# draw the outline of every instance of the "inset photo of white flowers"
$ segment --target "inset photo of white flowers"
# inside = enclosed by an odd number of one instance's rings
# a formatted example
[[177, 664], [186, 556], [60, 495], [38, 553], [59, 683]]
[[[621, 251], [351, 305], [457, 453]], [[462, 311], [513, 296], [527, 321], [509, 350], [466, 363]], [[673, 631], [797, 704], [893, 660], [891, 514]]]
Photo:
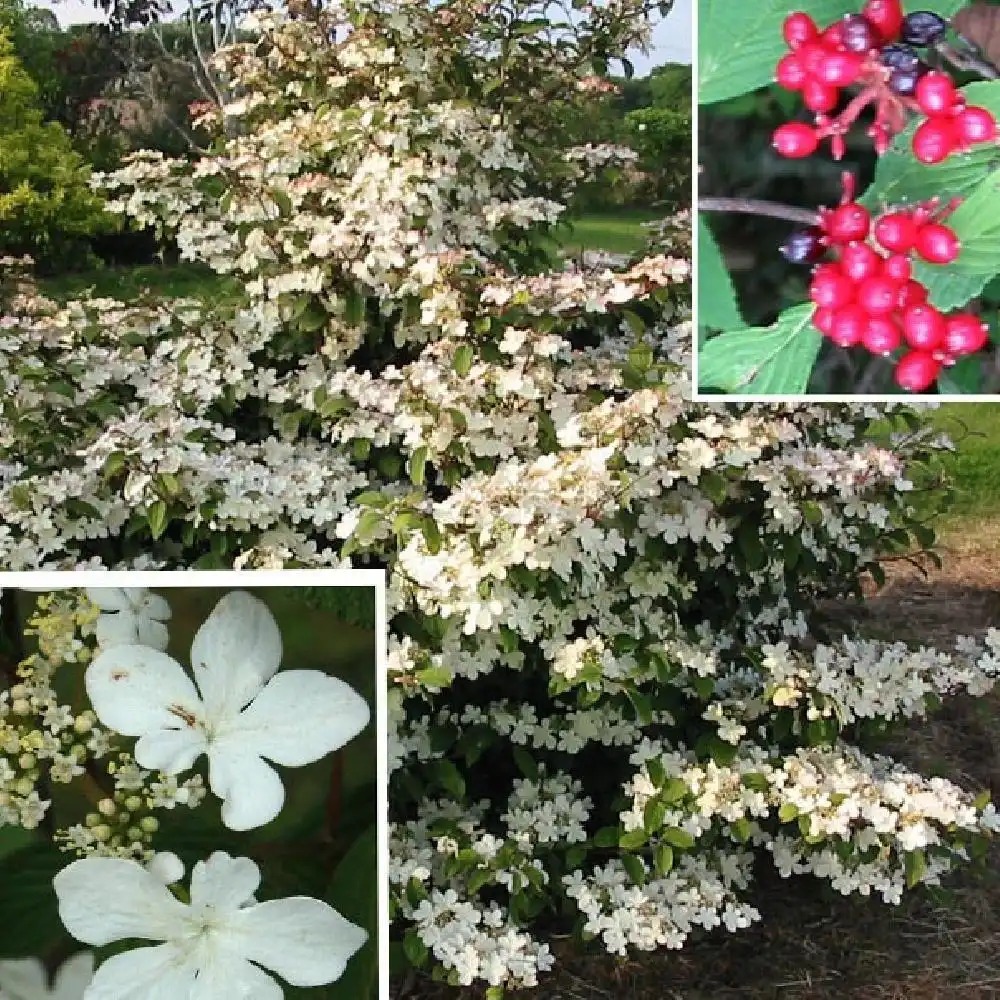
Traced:
[[272, 573], [0, 573], [0, 1000], [375, 1000], [387, 990], [387, 971], [381, 968], [385, 831], [384, 728], [384, 586], [379, 572], [288, 571]]

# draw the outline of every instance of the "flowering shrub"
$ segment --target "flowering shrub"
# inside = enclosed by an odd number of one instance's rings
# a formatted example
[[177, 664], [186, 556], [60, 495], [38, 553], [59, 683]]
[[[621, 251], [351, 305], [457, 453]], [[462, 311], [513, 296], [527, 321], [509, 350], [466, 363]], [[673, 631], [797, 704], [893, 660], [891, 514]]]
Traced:
[[[354, 960], [374, 928], [376, 861], [372, 795], [360, 784], [354, 757], [349, 785], [358, 801], [342, 811], [344, 763], [340, 754], [331, 774], [286, 775], [297, 792], [284, 817], [284, 785], [271, 763], [297, 769], [336, 752], [369, 725], [369, 703], [343, 680], [320, 670], [279, 670], [283, 642], [275, 616], [262, 600], [243, 591], [226, 593], [196, 631], [191, 648], [192, 678], [166, 651], [174, 603], [146, 590], [105, 588], [32, 595], [4, 593], [0, 714], [0, 914], [6, 925], [0, 955], [18, 957], [0, 962], [0, 997], [18, 999], [53, 995], [63, 1000], [161, 996], [185, 1000], [207, 1000], [234, 992], [251, 1000], [284, 995], [269, 972], [298, 987], [338, 983], [321, 996], [365, 998], [377, 991], [373, 942]], [[62, 966], [49, 993], [46, 973], [32, 953], [49, 955], [62, 937], [59, 922], [75, 940], [99, 948], [128, 939], [132, 944], [99, 953], [79, 952]], [[263, 878], [264, 894], [301, 889], [317, 894], [259, 901]], [[342, 916], [327, 899], [365, 915], [365, 928]], [[17, 611], [30, 599], [36, 604], [22, 630]], [[207, 780], [193, 769], [201, 751], [208, 754]], [[193, 863], [190, 891], [179, 886], [187, 864]], [[263, 828], [265, 840], [230, 834]], [[316, 838], [316, 817], [325, 803], [327, 819]], [[137, 947], [135, 940], [162, 942], [157, 948]], [[304, 857], [292, 869], [284, 854]], [[221, 798], [221, 824], [212, 817]]]
[[[818, 634], [817, 603], [855, 593], [884, 551], [933, 543], [909, 496], [937, 445], [909, 411], [895, 411], [874, 438], [875, 408], [723, 409], [690, 402], [690, 216], [669, 220], [654, 231], [650, 252], [615, 271], [560, 266], [542, 240], [594, 152], [559, 149], [556, 99], [572, 101], [595, 53], [619, 51], [644, 33], [637, 5], [585, 5], [572, 41], [528, 6], [515, 26], [490, 4], [397, 5], [388, 10], [353, 0], [341, 10], [288, 20], [257, 18], [254, 39], [220, 54], [235, 101], [201, 115], [216, 144], [189, 164], [144, 154], [101, 182], [116, 210], [174, 233], [184, 255], [244, 280], [240, 306], [190, 300], [132, 304], [94, 298], [58, 307], [23, 287], [10, 291], [0, 347], [4, 415], [1, 556], [9, 565], [384, 566], [389, 570], [390, 636], [391, 906], [398, 957], [456, 983], [533, 987], [553, 964], [550, 934], [567, 932], [615, 952], [681, 946], [695, 928], [743, 928], [758, 917], [747, 897], [755, 864], [815, 873], [845, 892], [877, 892], [894, 901], [905, 887], [935, 882], [996, 828], [996, 814], [970, 791], [914, 774], [861, 749], [866, 732], [927, 711], [948, 693], [987, 691], [996, 679], [1000, 633], [945, 653]], [[159, 747], [160, 714], [134, 730], [158, 752], [217, 753], [206, 743]], [[228, 802], [238, 790], [227, 781], [213, 791]]]

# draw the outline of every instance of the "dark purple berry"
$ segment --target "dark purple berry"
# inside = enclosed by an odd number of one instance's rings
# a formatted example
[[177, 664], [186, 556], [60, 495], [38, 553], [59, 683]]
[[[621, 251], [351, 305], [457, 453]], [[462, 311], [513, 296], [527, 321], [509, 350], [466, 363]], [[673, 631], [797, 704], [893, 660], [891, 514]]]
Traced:
[[814, 262], [820, 258], [826, 250], [823, 241], [823, 232], [818, 228], [812, 227], [807, 229], [797, 230], [790, 234], [789, 238], [779, 249], [783, 257], [790, 262], [797, 264]]
[[920, 47], [932, 45], [943, 38], [947, 30], [947, 22], [937, 14], [929, 11], [919, 11], [907, 15], [904, 19], [901, 31], [901, 38], [904, 43]]
[[888, 84], [893, 92], [901, 96], [912, 96], [915, 92], [920, 79], [930, 68], [921, 63], [912, 69], [894, 69], [889, 77]]
[[919, 54], [912, 48], [906, 45], [898, 44], [892, 44], [884, 47], [879, 54], [879, 58], [882, 64], [892, 69], [911, 69], [916, 67], [920, 61]]
[[860, 15], [854, 14], [845, 16], [840, 23], [842, 44], [847, 51], [858, 53], [865, 53], [878, 46], [880, 40], [877, 32], [868, 20]]

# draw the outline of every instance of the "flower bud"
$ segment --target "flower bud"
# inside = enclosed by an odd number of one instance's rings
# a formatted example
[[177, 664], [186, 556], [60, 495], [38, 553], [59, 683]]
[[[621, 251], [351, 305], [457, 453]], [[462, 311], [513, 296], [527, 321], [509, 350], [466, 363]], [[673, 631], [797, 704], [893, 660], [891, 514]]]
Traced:
[[116, 811], [117, 807], [113, 799], [109, 798], [103, 798], [98, 804], [97, 808], [102, 815], [108, 817], [112, 816]]

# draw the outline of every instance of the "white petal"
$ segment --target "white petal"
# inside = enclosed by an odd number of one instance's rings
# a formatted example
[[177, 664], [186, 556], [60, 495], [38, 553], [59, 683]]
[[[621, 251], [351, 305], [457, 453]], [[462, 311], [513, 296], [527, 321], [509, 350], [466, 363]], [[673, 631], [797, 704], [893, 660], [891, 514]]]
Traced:
[[300, 766], [311, 762], [342, 746], [359, 733], [369, 722], [370, 710], [366, 701], [345, 682], [317, 671], [292, 670], [279, 673], [270, 680], [264, 689], [241, 714], [237, 722], [237, 730], [255, 752], [281, 765]]
[[166, 940], [183, 929], [188, 910], [157, 878], [137, 862], [120, 858], [88, 857], [71, 863], [54, 877], [53, 884], [59, 903], [59, 913], [63, 923], [72, 936], [85, 943], [99, 946], [127, 938]]
[[202, 968], [192, 991], [186, 1000], [219, 1000], [223, 998], [238, 998], [242, 1000], [283, 1000], [284, 994], [279, 984], [262, 970], [240, 956], [231, 954], [220, 954], [211, 963]]
[[48, 994], [48, 983], [44, 967], [39, 960], [32, 958], [0, 961], [0, 997], [5, 999], [8, 995], [19, 1000], [36, 1000], [43, 1000]]
[[187, 1000], [194, 986], [197, 967], [175, 945], [165, 944], [155, 947], [142, 947], [112, 956], [100, 966], [86, 994], [86, 1000]]
[[169, 632], [166, 626], [162, 622], [146, 617], [140, 617], [135, 620], [135, 628], [136, 640], [138, 644], [147, 646], [160, 650], [165, 650], [169, 644]]
[[222, 820], [228, 828], [239, 831], [253, 829], [268, 823], [278, 815], [284, 802], [284, 790], [279, 775], [256, 754], [246, 751], [240, 743], [226, 740], [213, 742], [208, 752], [209, 762], [209, 784], [213, 792], [223, 800]]
[[137, 736], [159, 729], [177, 729], [187, 724], [170, 710], [171, 705], [191, 714], [202, 714], [202, 707], [193, 683], [177, 662], [163, 652], [139, 646], [116, 646], [99, 653], [86, 671], [86, 688], [93, 707], [102, 723], [124, 735]]
[[144, 616], [158, 620], [162, 622], [170, 620], [172, 613], [170, 606], [166, 599], [162, 596], [147, 590], [141, 602], [137, 607]]
[[51, 996], [51, 1000], [82, 1000], [86, 988], [92, 980], [94, 971], [94, 955], [89, 952], [80, 952], [67, 959], [56, 972]]
[[195, 678], [205, 703], [215, 718], [234, 717], [259, 691], [280, 665], [282, 650], [280, 633], [272, 614], [264, 603], [246, 592], [232, 591], [222, 599], [199, 629], [192, 644], [191, 657]]
[[174, 775], [190, 769], [197, 757], [206, 751], [207, 743], [204, 732], [199, 728], [194, 728], [184, 725], [182, 729], [172, 730], [163, 729], [143, 735], [135, 744], [135, 759], [142, 767]]
[[137, 633], [132, 616], [126, 613], [114, 613], [100, 616], [95, 625], [95, 636], [100, 647], [105, 648], [122, 645], [137, 645]]
[[180, 880], [184, 876], [185, 870], [184, 862], [173, 852], [165, 851], [156, 853], [146, 864], [146, 869], [165, 885], [170, 885]]
[[325, 902], [308, 897], [291, 897], [286, 899], [267, 901], [240, 911], [231, 918], [232, 941], [250, 960], [275, 972], [294, 986], [314, 986], [333, 982], [342, 975], [348, 961], [369, 937], [365, 930], [347, 920]]
[[191, 881], [191, 900], [194, 907], [210, 905], [221, 911], [235, 910], [252, 900], [260, 885], [261, 875], [258, 866], [248, 857], [233, 858], [224, 852], [214, 852], [208, 859], [197, 863], [193, 869]]
[[100, 608], [105, 611], [121, 611], [131, 607], [131, 602], [129, 596], [129, 591], [123, 588], [86, 588], [87, 597]]

